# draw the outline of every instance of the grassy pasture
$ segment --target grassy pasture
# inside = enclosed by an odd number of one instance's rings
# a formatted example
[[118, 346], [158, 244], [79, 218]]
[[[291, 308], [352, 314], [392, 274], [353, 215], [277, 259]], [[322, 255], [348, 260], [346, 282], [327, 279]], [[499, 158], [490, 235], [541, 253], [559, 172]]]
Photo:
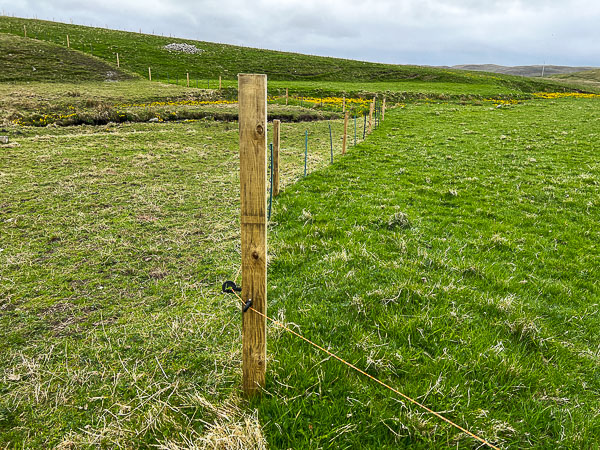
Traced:
[[[500, 108], [419, 101], [389, 112], [385, 124], [345, 158], [328, 167], [327, 122], [283, 125], [283, 195], [275, 202], [270, 234], [269, 313], [380, 378], [505, 448], [592, 447], [599, 432], [597, 311], [599, 257], [597, 99], [534, 100]], [[102, 444], [110, 447], [207, 445], [221, 439], [249, 446], [316, 448], [476, 447], [475, 443], [270, 325], [268, 382], [263, 401], [247, 404], [238, 397], [240, 370], [240, 322], [237, 301], [219, 294], [219, 282], [234, 277], [239, 267], [237, 133], [234, 123], [197, 122], [30, 129], [0, 153], [2, 232], [0, 236], [0, 340], [4, 343], [0, 383], [0, 442], [7, 447], [22, 442], [29, 446]], [[311, 130], [311, 170], [320, 169], [301, 181], [303, 132]], [[341, 122], [335, 121], [334, 133], [338, 150]]]
[[[563, 99], [554, 101], [533, 101], [501, 108], [439, 104], [414, 104], [390, 114], [384, 125], [340, 163], [317, 173], [288, 191], [276, 202], [272, 228], [269, 305], [272, 315], [378, 377], [481, 434], [503, 448], [593, 448], [600, 434], [598, 361], [600, 236], [599, 190], [600, 182], [598, 100]], [[265, 426], [265, 434], [274, 448], [357, 448], [430, 448], [477, 447], [477, 443], [404, 402], [289, 335], [272, 330], [269, 350], [272, 357], [266, 398], [256, 405]]]
[[[99, 444], [128, 447], [164, 443], [182, 433], [191, 438], [212, 433], [222, 438], [219, 426], [242, 429], [246, 445], [253, 428], [261, 429], [251, 415], [241, 410], [236, 394], [240, 374], [239, 329], [235, 305], [218, 294], [220, 282], [234, 275], [239, 263], [238, 146], [236, 124], [200, 121], [187, 123], [113, 125], [102, 127], [22, 128], [24, 134], [0, 150], [0, 178], [3, 188], [0, 197], [0, 340], [2, 347], [0, 374], [0, 447], [18, 445], [39, 447]], [[305, 128], [311, 132], [309, 172], [317, 169], [330, 161], [327, 122], [282, 125], [282, 185], [284, 189], [302, 175]], [[341, 122], [332, 122], [338, 155]]]

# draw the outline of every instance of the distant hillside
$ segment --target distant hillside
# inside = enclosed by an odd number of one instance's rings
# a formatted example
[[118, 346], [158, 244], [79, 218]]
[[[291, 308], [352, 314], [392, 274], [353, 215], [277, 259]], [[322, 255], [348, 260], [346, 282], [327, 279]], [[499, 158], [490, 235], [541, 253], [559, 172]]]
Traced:
[[0, 82], [23, 81], [116, 81], [130, 79], [136, 77], [119, 70], [99, 58], [95, 58], [78, 51], [73, 51], [57, 45], [37, 40], [0, 33]]
[[454, 69], [472, 71], [482, 71], [509, 75], [529, 77], [541, 77], [542, 73], [546, 76], [557, 74], [564, 74], [595, 69], [594, 67], [582, 67], [560, 66], [548, 65], [544, 66], [540, 65], [520, 66], [504, 66], [492, 64], [480, 64], [478, 65], [457, 65], [450, 67]]
[[600, 69], [597, 68], [595, 69], [578, 72], [571, 73], [567, 74], [562, 74], [553, 76], [553, 78], [569, 80], [584, 81], [600, 83]]
[[[29, 36], [66, 47], [66, 36], [69, 35], [71, 47], [96, 56], [112, 63], [116, 63], [116, 55], [119, 54], [121, 67], [148, 78], [148, 67], [152, 67], [153, 79], [183, 79], [188, 72], [192, 79], [215, 79], [221, 76], [225, 79], [235, 79], [239, 72], [267, 73], [270, 80], [298, 80], [363, 82], [386, 81], [416, 81], [489, 85], [525, 92], [556, 90], [556, 84], [508, 76], [500, 77], [482, 73], [473, 73], [457, 70], [415, 66], [382, 64], [343, 59], [307, 55], [188, 40], [44, 21], [1, 16], [0, 21], [0, 32], [23, 35], [25, 26]], [[188, 44], [197, 48], [197, 54], [177, 51], [168, 51], [165, 46], [173, 43]]]

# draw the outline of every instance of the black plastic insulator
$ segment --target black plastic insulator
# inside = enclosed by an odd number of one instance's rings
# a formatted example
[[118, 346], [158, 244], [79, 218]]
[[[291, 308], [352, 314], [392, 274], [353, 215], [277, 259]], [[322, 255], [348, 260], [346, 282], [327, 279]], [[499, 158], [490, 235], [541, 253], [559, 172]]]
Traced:
[[234, 281], [227, 281], [223, 283], [222, 288], [223, 293], [228, 293], [241, 292], [242, 288], [237, 286]]

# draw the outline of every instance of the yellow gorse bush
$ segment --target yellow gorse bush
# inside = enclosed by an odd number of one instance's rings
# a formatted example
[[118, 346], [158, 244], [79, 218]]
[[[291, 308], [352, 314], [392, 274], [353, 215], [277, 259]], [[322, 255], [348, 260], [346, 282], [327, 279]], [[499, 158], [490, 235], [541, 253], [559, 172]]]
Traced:
[[541, 92], [532, 94], [536, 97], [547, 99], [571, 98], [576, 98], [595, 99], [600, 98], [600, 94], [584, 93], [574, 93], [576, 92], [564, 93], [554, 92], [552, 93]]

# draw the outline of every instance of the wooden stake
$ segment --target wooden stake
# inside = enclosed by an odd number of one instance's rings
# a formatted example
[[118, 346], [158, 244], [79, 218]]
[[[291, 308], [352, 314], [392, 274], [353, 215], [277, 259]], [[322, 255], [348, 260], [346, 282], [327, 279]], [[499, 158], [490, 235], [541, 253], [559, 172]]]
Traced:
[[370, 133], [372, 132], [372, 128], [373, 122], [372, 124], [374, 108], [375, 103], [375, 99], [374, 98], [370, 105], [368, 123], [368, 132]]
[[346, 110], [346, 100], [344, 95], [343, 97], [343, 111], [345, 114]]
[[119, 53], [116, 53], [117, 65], [118, 69], [120, 66]]
[[189, 73], [186, 73], [187, 83], [187, 87], [189, 88], [190, 86], [190, 82]]
[[345, 112], [344, 121], [343, 143], [342, 148], [342, 154], [343, 156], [346, 152], [347, 140], [347, 129], [349, 116], [348, 112]]
[[286, 88], [286, 107], [288, 104], [288, 88]]
[[23, 25], [24, 35], [25, 39], [27, 36], [27, 32], [26, 25]]
[[223, 77], [219, 76], [219, 90], [223, 89], [222, 88], [222, 78]]
[[[267, 163], [267, 79], [266, 75], [246, 74], [238, 74], [239, 121], [241, 220], [242, 284], [242, 298], [244, 302], [252, 300], [252, 307], [263, 314], [267, 313], [266, 279], [267, 259], [267, 207], [266, 203]], [[248, 396], [259, 395], [265, 384], [266, 364], [266, 319], [252, 310], [242, 313], [243, 325], [242, 329], [243, 365], [243, 391]]]
[[277, 196], [279, 193], [279, 162], [280, 140], [280, 120], [276, 119], [273, 122], [273, 197]]
[[148, 70], [149, 76], [149, 81], [153, 80], [152, 79], [152, 76], [151, 69], [149, 66]]
[[385, 119], [386, 101], [386, 97], [383, 97], [382, 107], [381, 114], [381, 121], [384, 121]]
[[70, 41], [68, 33], [66, 36], [67, 43], [67, 47], [70, 48]]

